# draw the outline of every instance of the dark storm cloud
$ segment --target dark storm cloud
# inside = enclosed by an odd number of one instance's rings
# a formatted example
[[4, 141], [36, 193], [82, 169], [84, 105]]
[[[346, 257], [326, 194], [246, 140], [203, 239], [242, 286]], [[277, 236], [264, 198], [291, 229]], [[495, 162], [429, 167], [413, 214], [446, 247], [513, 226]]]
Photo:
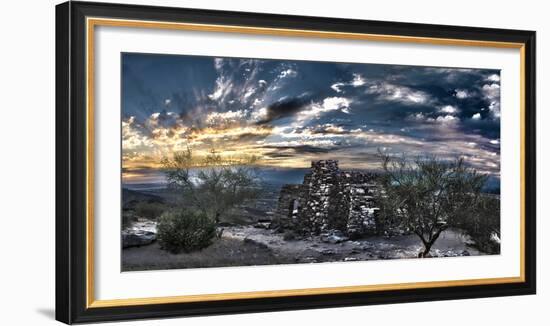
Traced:
[[289, 117], [294, 115], [304, 109], [307, 105], [311, 103], [311, 96], [307, 95], [302, 96], [290, 98], [284, 98], [277, 101], [271, 104], [266, 107], [266, 112], [265, 117], [257, 122], [259, 124], [266, 124], [282, 118]]
[[289, 152], [285, 153], [285, 152], [274, 151], [272, 152], [267, 152], [265, 155], [271, 158], [281, 159], [289, 159], [294, 157], [295, 155], [295, 153], [291, 153]]

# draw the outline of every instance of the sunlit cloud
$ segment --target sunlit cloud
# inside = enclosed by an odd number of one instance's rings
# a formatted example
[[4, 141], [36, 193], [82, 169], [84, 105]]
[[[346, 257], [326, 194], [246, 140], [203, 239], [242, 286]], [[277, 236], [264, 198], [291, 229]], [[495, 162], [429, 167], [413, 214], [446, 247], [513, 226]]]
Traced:
[[335, 83], [330, 86], [332, 89], [338, 93], [340, 93], [344, 90], [341, 89], [346, 86], [358, 87], [363, 86], [367, 84], [366, 80], [359, 74], [353, 74], [353, 78], [351, 81], [347, 82], [339, 82]]
[[352, 101], [343, 97], [329, 97], [331, 98], [326, 98], [320, 103], [312, 103], [308, 108], [304, 110], [299, 112], [297, 116], [297, 121], [303, 121], [308, 119], [317, 118], [321, 117], [325, 113], [333, 111], [340, 111], [344, 113], [349, 113], [349, 107]]
[[152, 147], [152, 143], [149, 137], [143, 133], [144, 128], [137, 123], [134, 116], [122, 121], [122, 147], [128, 151], [145, 150], [148, 148]]
[[406, 104], [423, 104], [429, 102], [429, 95], [422, 91], [412, 89], [406, 86], [395, 85], [387, 82], [382, 82], [384, 83], [374, 84], [368, 88], [367, 93], [371, 94], [375, 94], [379, 96], [379, 98], [388, 101], [395, 101], [400, 102]]
[[456, 91], [455, 89], [455, 96], [460, 99], [464, 99], [469, 97], [469, 94], [467, 90], [461, 90], [457, 89]]
[[500, 85], [496, 83], [486, 84], [482, 86], [482, 92], [485, 97], [490, 104], [488, 108], [492, 114], [495, 119], [500, 119]]
[[212, 112], [208, 114], [205, 119], [206, 124], [210, 126], [222, 126], [233, 125], [242, 122], [246, 117], [248, 113], [243, 110], [230, 111], [224, 112]]
[[492, 82], [500, 82], [500, 75], [496, 74], [491, 74], [487, 79]]
[[280, 78], [295, 77], [297, 76], [297, 72], [294, 70], [290, 69], [286, 69], [286, 70], [281, 71], [279, 75]]
[[451, 105], [446, 105], [442, 107], [441, 107], [439, 111], [443, 113], [450, 114], [456, 114], [458, 111], [459, 110], [455, 107]]

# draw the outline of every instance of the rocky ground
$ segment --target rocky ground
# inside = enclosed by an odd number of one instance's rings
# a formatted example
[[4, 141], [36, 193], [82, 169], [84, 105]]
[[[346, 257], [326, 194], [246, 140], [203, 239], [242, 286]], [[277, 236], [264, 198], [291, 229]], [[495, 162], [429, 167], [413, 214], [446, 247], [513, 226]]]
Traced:
[[[154, 238], [155, 227], [154, 222], [141, 220], [123, 232], [122, 268], [124, 271], [137, 270], [234, 266], [345, 261], [358, 261], [388, 259], [416, 258], [423, 246], [415, 235], [405, 235], [388, 238], [379, 236], [352, 241], [336, 234], [329, 234], [301, 239], [288, 239], [283, 234], [267, 228], [267, 224], [257, 224], [253, 226], [234, 226], [224, 227], [221, 238], [216, 240], [212, 245], [198, 252], [173, 255], [160, 249]], [[431, 255], [435, 257], [450, 257], [476, 255], [484, 254], [468, 245], [468, 238], [456, 230], [451, 229], [442, 233], [432, 248]]]
[[[283, 234], [267, 229], [248, 227], [235, 227], [225, 228], [223, 234], [224, 238], [240, 239], [245, 242], [253, 243], [270, 249], [275, 256], [294, 257], [295, 263], [343, 261], [357, 261], [387, 259], [416, 258], [422, 248], [422, 244], [416, 235], [406, 235], [391, 237], [376, 236], [358, 240], [349, 240], [345, 237], [334, 234], [329, 234], [294, 240], [285, 240]], [[450, 257], [476, 255], [481, 255], [479, 251], [467, 245], [468, 239], [456, 230], [448, 230], [443, 232], [432, 248], [431, 255], [435, 257]]]

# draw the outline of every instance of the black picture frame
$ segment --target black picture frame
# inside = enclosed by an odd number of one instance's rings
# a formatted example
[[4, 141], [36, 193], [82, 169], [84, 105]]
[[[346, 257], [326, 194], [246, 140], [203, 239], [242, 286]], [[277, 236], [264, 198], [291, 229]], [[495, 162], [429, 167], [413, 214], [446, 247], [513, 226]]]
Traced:
[[[535, 87], [535, 32], [531, 31], [372, 21], [205, 10], [71, 1], [56, 5], [56, 319], [67, 324], [89, 322], [184, 316], [242, 313], [408, 302], [535, 294], [536, 290], [536, 154], [535, 137], [536, 127], [535, 108], [536, 104]], [[299, 30], [324, 31], [410, 37], [522, 43], [524, 53], [524, 143], [525, 161], [524, 180], [525, 184], [524, 205], [524, 281], [501, 284], [488, 284], [359, 292], [285, 296], [281, 297], [249, 298], [214, 301], [159, 303], [98, 307], [90, 307], [87, 289], [87, 235], [86, 215], [88, 202], [86, 195], [87, 170], [86, 129], [86, 17], [107, 17], [121, 19], [209, 24]]]

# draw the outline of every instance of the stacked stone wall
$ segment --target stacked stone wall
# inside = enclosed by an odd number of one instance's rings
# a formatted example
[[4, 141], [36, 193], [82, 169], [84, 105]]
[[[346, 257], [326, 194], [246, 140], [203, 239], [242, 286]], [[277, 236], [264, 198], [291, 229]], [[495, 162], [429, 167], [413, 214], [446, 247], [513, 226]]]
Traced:
[[351, 171], [340, 171], [337, 160], [312, 161], [310, 173], [305, 175], [303, 185], [285, 185], [281, 191], [277, 213], [280, 218], [280, 225], [303, 234], [319, 234], [337, 230], [351, 237], [358, 237], [368, 234], [376, 234], [376, 214], [378, 209], [374, 201], [374, 195], [376, 188], [373, 174]]

